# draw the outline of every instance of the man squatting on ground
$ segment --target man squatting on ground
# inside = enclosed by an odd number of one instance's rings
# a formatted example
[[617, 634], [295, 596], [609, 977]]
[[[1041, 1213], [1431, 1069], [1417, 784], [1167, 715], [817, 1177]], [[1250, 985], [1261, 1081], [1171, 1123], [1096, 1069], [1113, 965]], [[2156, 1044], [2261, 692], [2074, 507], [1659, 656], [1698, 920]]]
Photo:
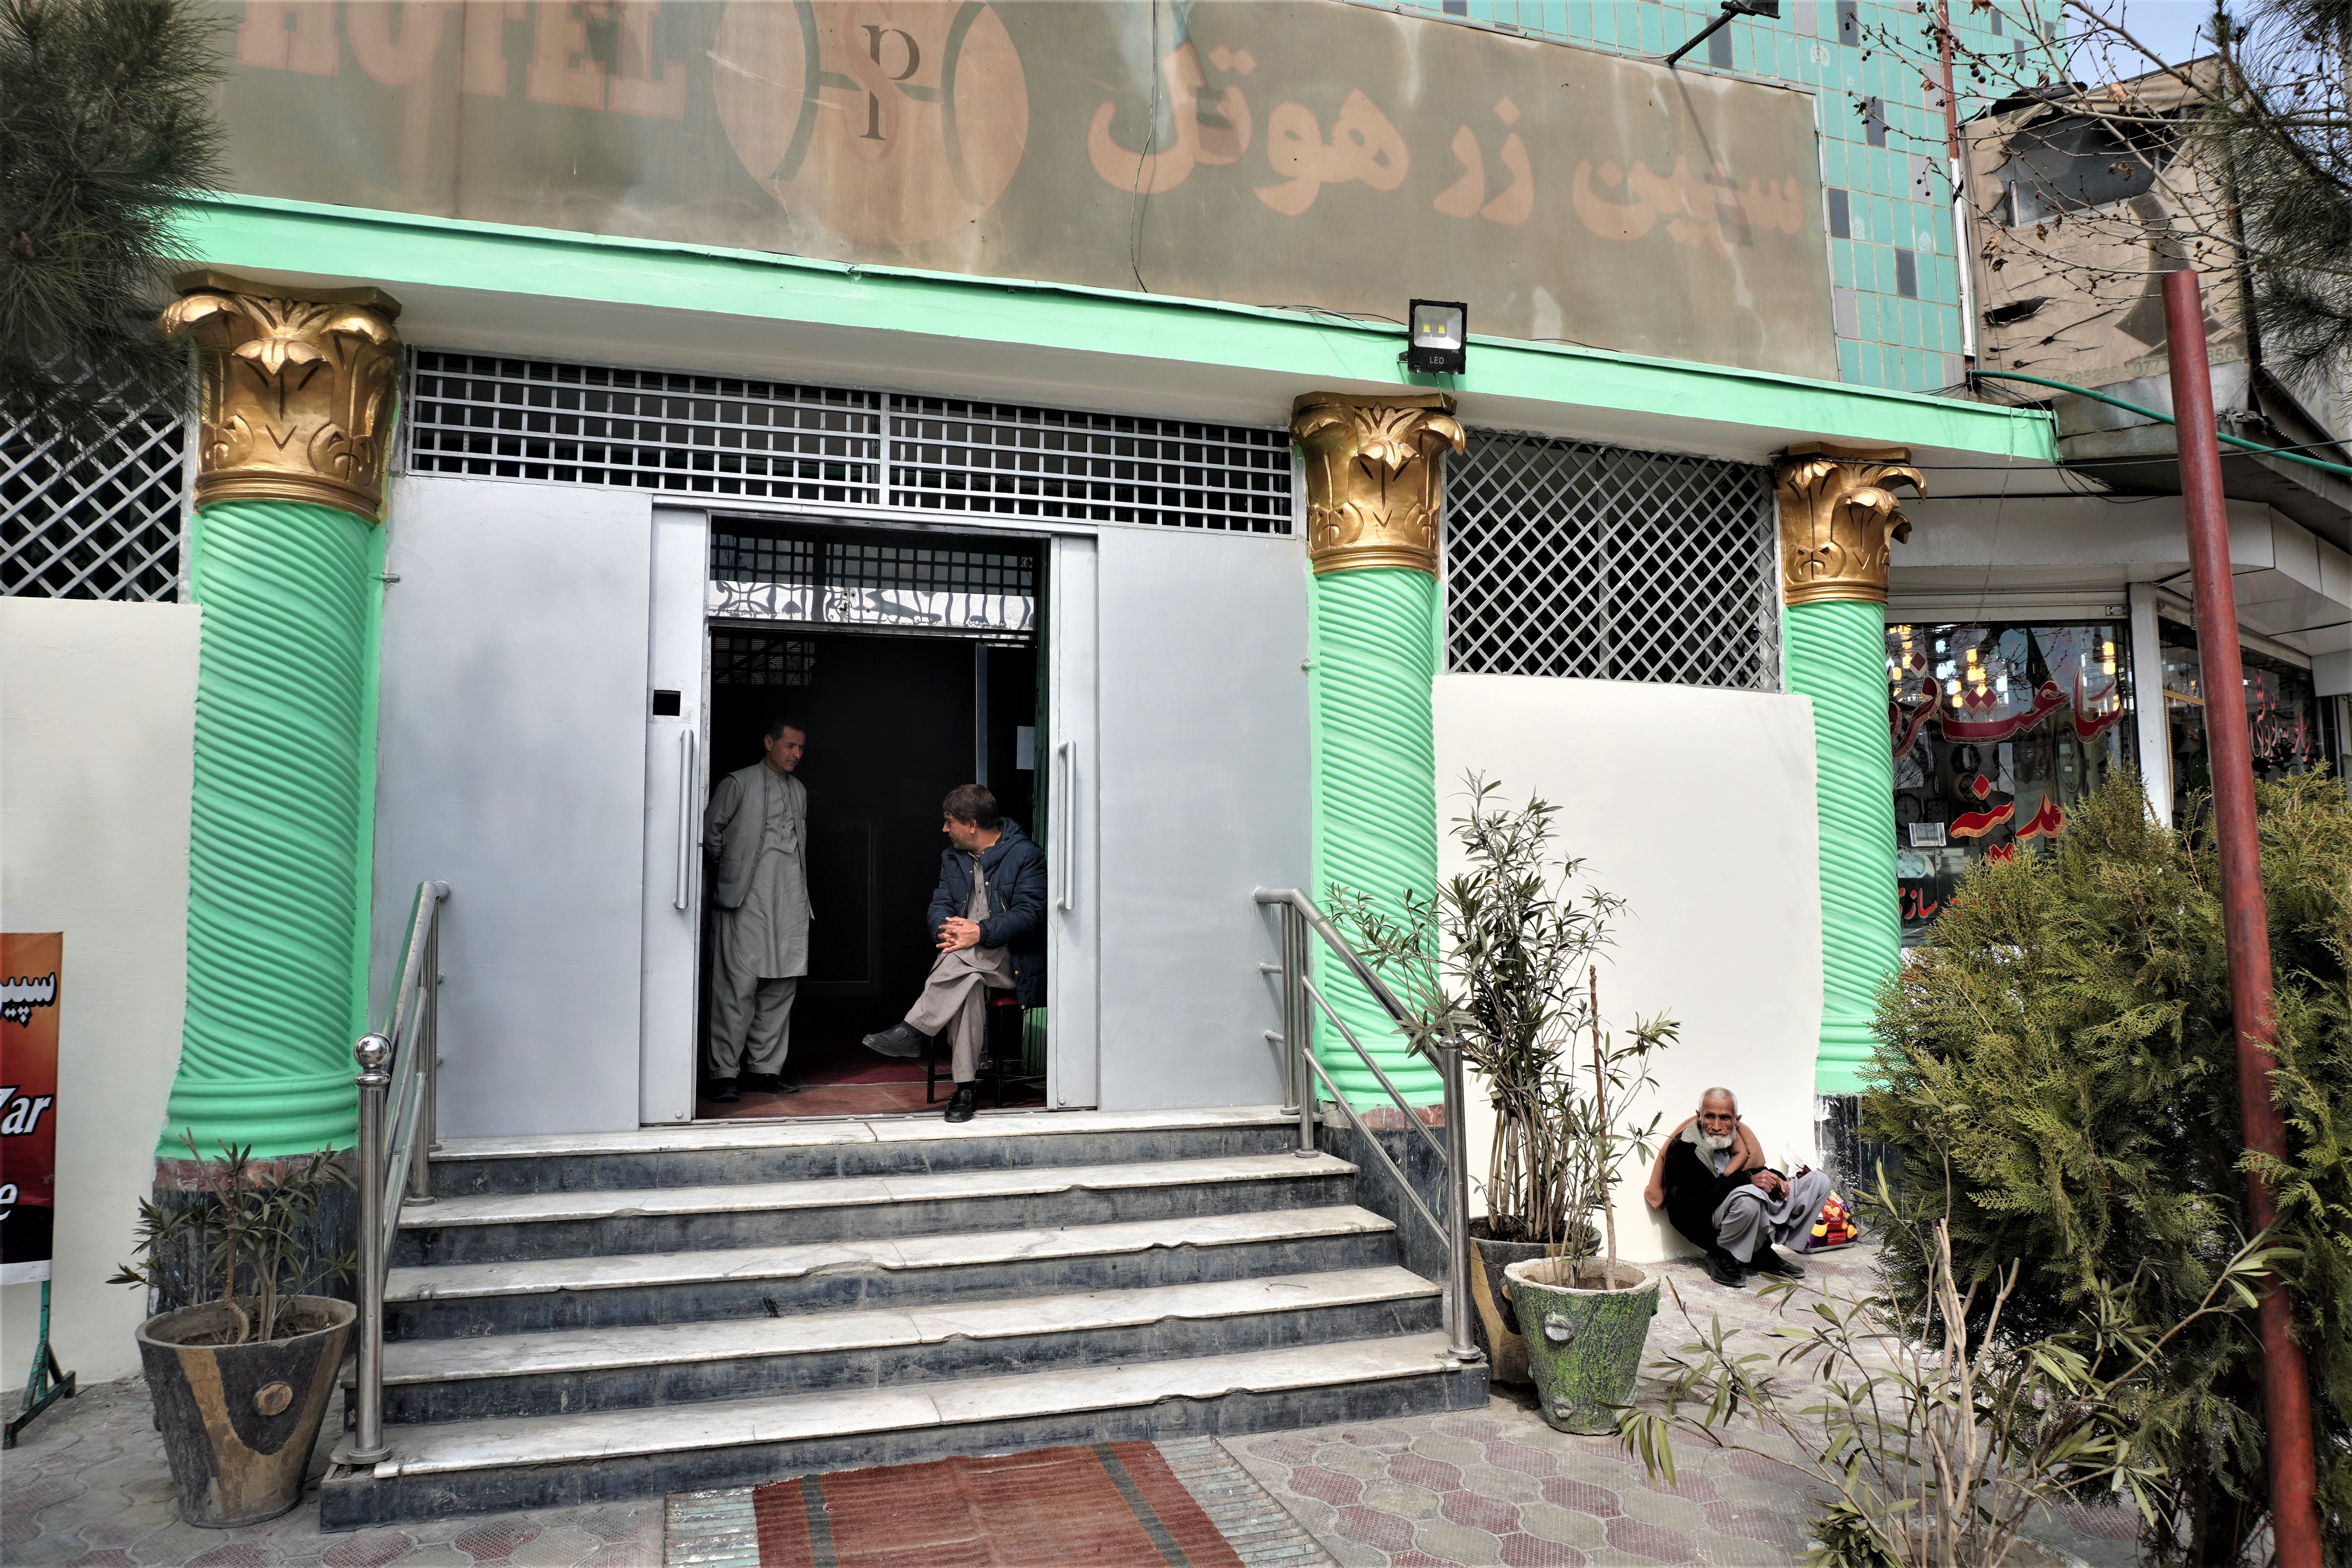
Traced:
[[791, 721], [778, 717], [763, 733], [764, 760], [719, 779], [705, 816], [704, 850], [717, 864], [711, 887], [714, 934], [709, 1023], [704, 1071], [707, 1098], [721, 1103], [740, 1100], [739, 1086], [764, 1092], [795, 1092], [803, 1086], [782, 1076], [798, 979], [807, 972], [809, 911], [804, 856], [807, 817], [807, 789], [793, 774], [805, 748], [805, 731]]
[[917, 1058], [941, 1030], [951, 1030], [954, 1091], [944, 1115], [950, 1123], [971, 1121], [976, 1106], [975, 1079], [984, 1030], [987, 989], [1013, 989], [1024, 1008], [1045, 1005], [1046, 876], [1045, 853], [1026, 837], [1018, 824], [1001, 816], [993, 794], [980, 784], [964, 784], [950, 792], [942, 805], [942, 830], [950, 839], [928, 915], [939, 952], [923, 991], [902, 1022], [887, 1031], [864, 1037], [865, 1046], [888, 1058]]
[[1705, 1250], [1707, 1273], [1717, 1283], [1738, 1289], [1747, 1268], [1790, 1278], [1803, 1274], [1802, 1266], [1774, 1250], [1772, 1244], [1795, 1245], [1810, 1233], [1832, 1189], [1827, 1173], [1808, 1170], [1792, 1180], [1767, 1166], [1759, 1142], [1738, 1117], [1736, 1098], [1727, 1089], [1711, 1088], [1703, 1094], [1698, 1113], [1677, 1129], [1658, 1154], [1644, 1196], [1652, 1208], [1664, 1208], [1677, 1232]]

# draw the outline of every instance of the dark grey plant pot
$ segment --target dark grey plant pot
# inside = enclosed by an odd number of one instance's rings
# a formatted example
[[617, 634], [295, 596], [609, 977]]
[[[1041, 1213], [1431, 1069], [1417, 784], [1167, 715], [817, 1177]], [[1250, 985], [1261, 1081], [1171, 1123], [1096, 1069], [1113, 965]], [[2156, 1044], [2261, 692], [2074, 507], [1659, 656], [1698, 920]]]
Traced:
[[285, 1299], [291, 1325], [305, 1331], [270, 1342], [220, 1346], [186, 1343], [233, 1326], [233, 1313], [216, 1300], [151, 1317], [136, 1333], [184, 1521], [201, 1528], [227, 1529], [271, 1520], [292, 1510], [302, 1498], [304, 1479], [356, 1315], [352, 1303], [306, 1294]]
[[[1473, 1325], [1475, 1342], [1487, 1357], [1491, 1381], [1525, 1385], [1532, 1381], [1526, 1344], [1505, 1288], [1505, 1269], [1513, 1264], [1545, 1257], [1549, 1249], [1544, 1243], [1494, 1239], [1486, 1234], [1491, 1223], [1487, 1216], [1471, 1220], [1467, 1229], [1476, 1265], [1471, 1271], [1471, 1286], [1475, 1310]], [[1588, 1248], [1595, 1238], [1587, 1226], [1585, 1240]]]

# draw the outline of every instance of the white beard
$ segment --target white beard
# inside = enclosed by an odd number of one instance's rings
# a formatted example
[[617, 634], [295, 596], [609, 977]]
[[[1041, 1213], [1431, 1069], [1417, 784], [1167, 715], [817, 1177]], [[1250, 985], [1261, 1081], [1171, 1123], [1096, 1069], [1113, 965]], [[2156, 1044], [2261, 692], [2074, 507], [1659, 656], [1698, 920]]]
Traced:
[[1703, 1143], [1711, 1150], [1720, 1152], [1730, 1149], [1736, 1142], [1736, 1132], [1717, 1136], [1702, 1131], [1699, 1135]]

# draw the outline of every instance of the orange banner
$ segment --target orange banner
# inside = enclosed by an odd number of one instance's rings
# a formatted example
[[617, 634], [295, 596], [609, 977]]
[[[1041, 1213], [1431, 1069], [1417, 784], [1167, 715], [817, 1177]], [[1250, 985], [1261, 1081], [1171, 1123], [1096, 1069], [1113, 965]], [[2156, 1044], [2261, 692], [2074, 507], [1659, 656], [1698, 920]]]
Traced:
[[62, 933], [0, 933], [0, 1284], [41, 1280], [50, 1278], [55, 1197], [55, 1126]]

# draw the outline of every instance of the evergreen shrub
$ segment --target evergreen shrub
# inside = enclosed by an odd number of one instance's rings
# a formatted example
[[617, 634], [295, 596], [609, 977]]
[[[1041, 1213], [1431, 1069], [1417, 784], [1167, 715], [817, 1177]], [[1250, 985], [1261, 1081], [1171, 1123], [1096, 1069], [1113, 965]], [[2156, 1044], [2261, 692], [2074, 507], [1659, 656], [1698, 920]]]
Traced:
[[[2137, 779], [2119, 773], [2080, 805], [2052, 853], [1988, 859], [1970, 874], [1881, 998], [1878, 1052], [1864, 1079], [1864, 1134], [1899, 1152], [1905, 1177], [1896, 1201], [1915, 1221], [1948, 1215], [1953, 1265], [1960, 1286], [1989, 1285], [2021, 1260], [2001, 1328], [2022, 1338], [2064, 1331], [2105, 1292], [2124, 1292], [2142, 1322], [2188, 1319], [2247, 1238], [2246, 1191], [2219, 877], [2209, 827], [2168, 830], [2148, 817]], [[2279, 1066], [2271, 1081], [2289, 1130], [2286, 1161], [2267, 1170], [2280, 1205], [2272, 1244], [2282, 1247], [2310, 1371], [2329, 1563], [2352, 1563], [2352, 1154], [2339, 1112], [2352, 1107], [2352, 811], [2340, 781], [2315, 773], [2257, 790], [2277, 998]], [[2131, 1413], [2167, 1469], [2147, 1548], [2157, 1560], [2225, 1564], [2259, 1550], [2267, 1488], [2255, 1318], [2244, 1311], [2201, 1317], [2172, 1342]], [[1888, 1264], [1900, 1287], [1923, 1289], [1932, 1267], [1915, 1242], [1931, 1225], [1889, 1227]]]

